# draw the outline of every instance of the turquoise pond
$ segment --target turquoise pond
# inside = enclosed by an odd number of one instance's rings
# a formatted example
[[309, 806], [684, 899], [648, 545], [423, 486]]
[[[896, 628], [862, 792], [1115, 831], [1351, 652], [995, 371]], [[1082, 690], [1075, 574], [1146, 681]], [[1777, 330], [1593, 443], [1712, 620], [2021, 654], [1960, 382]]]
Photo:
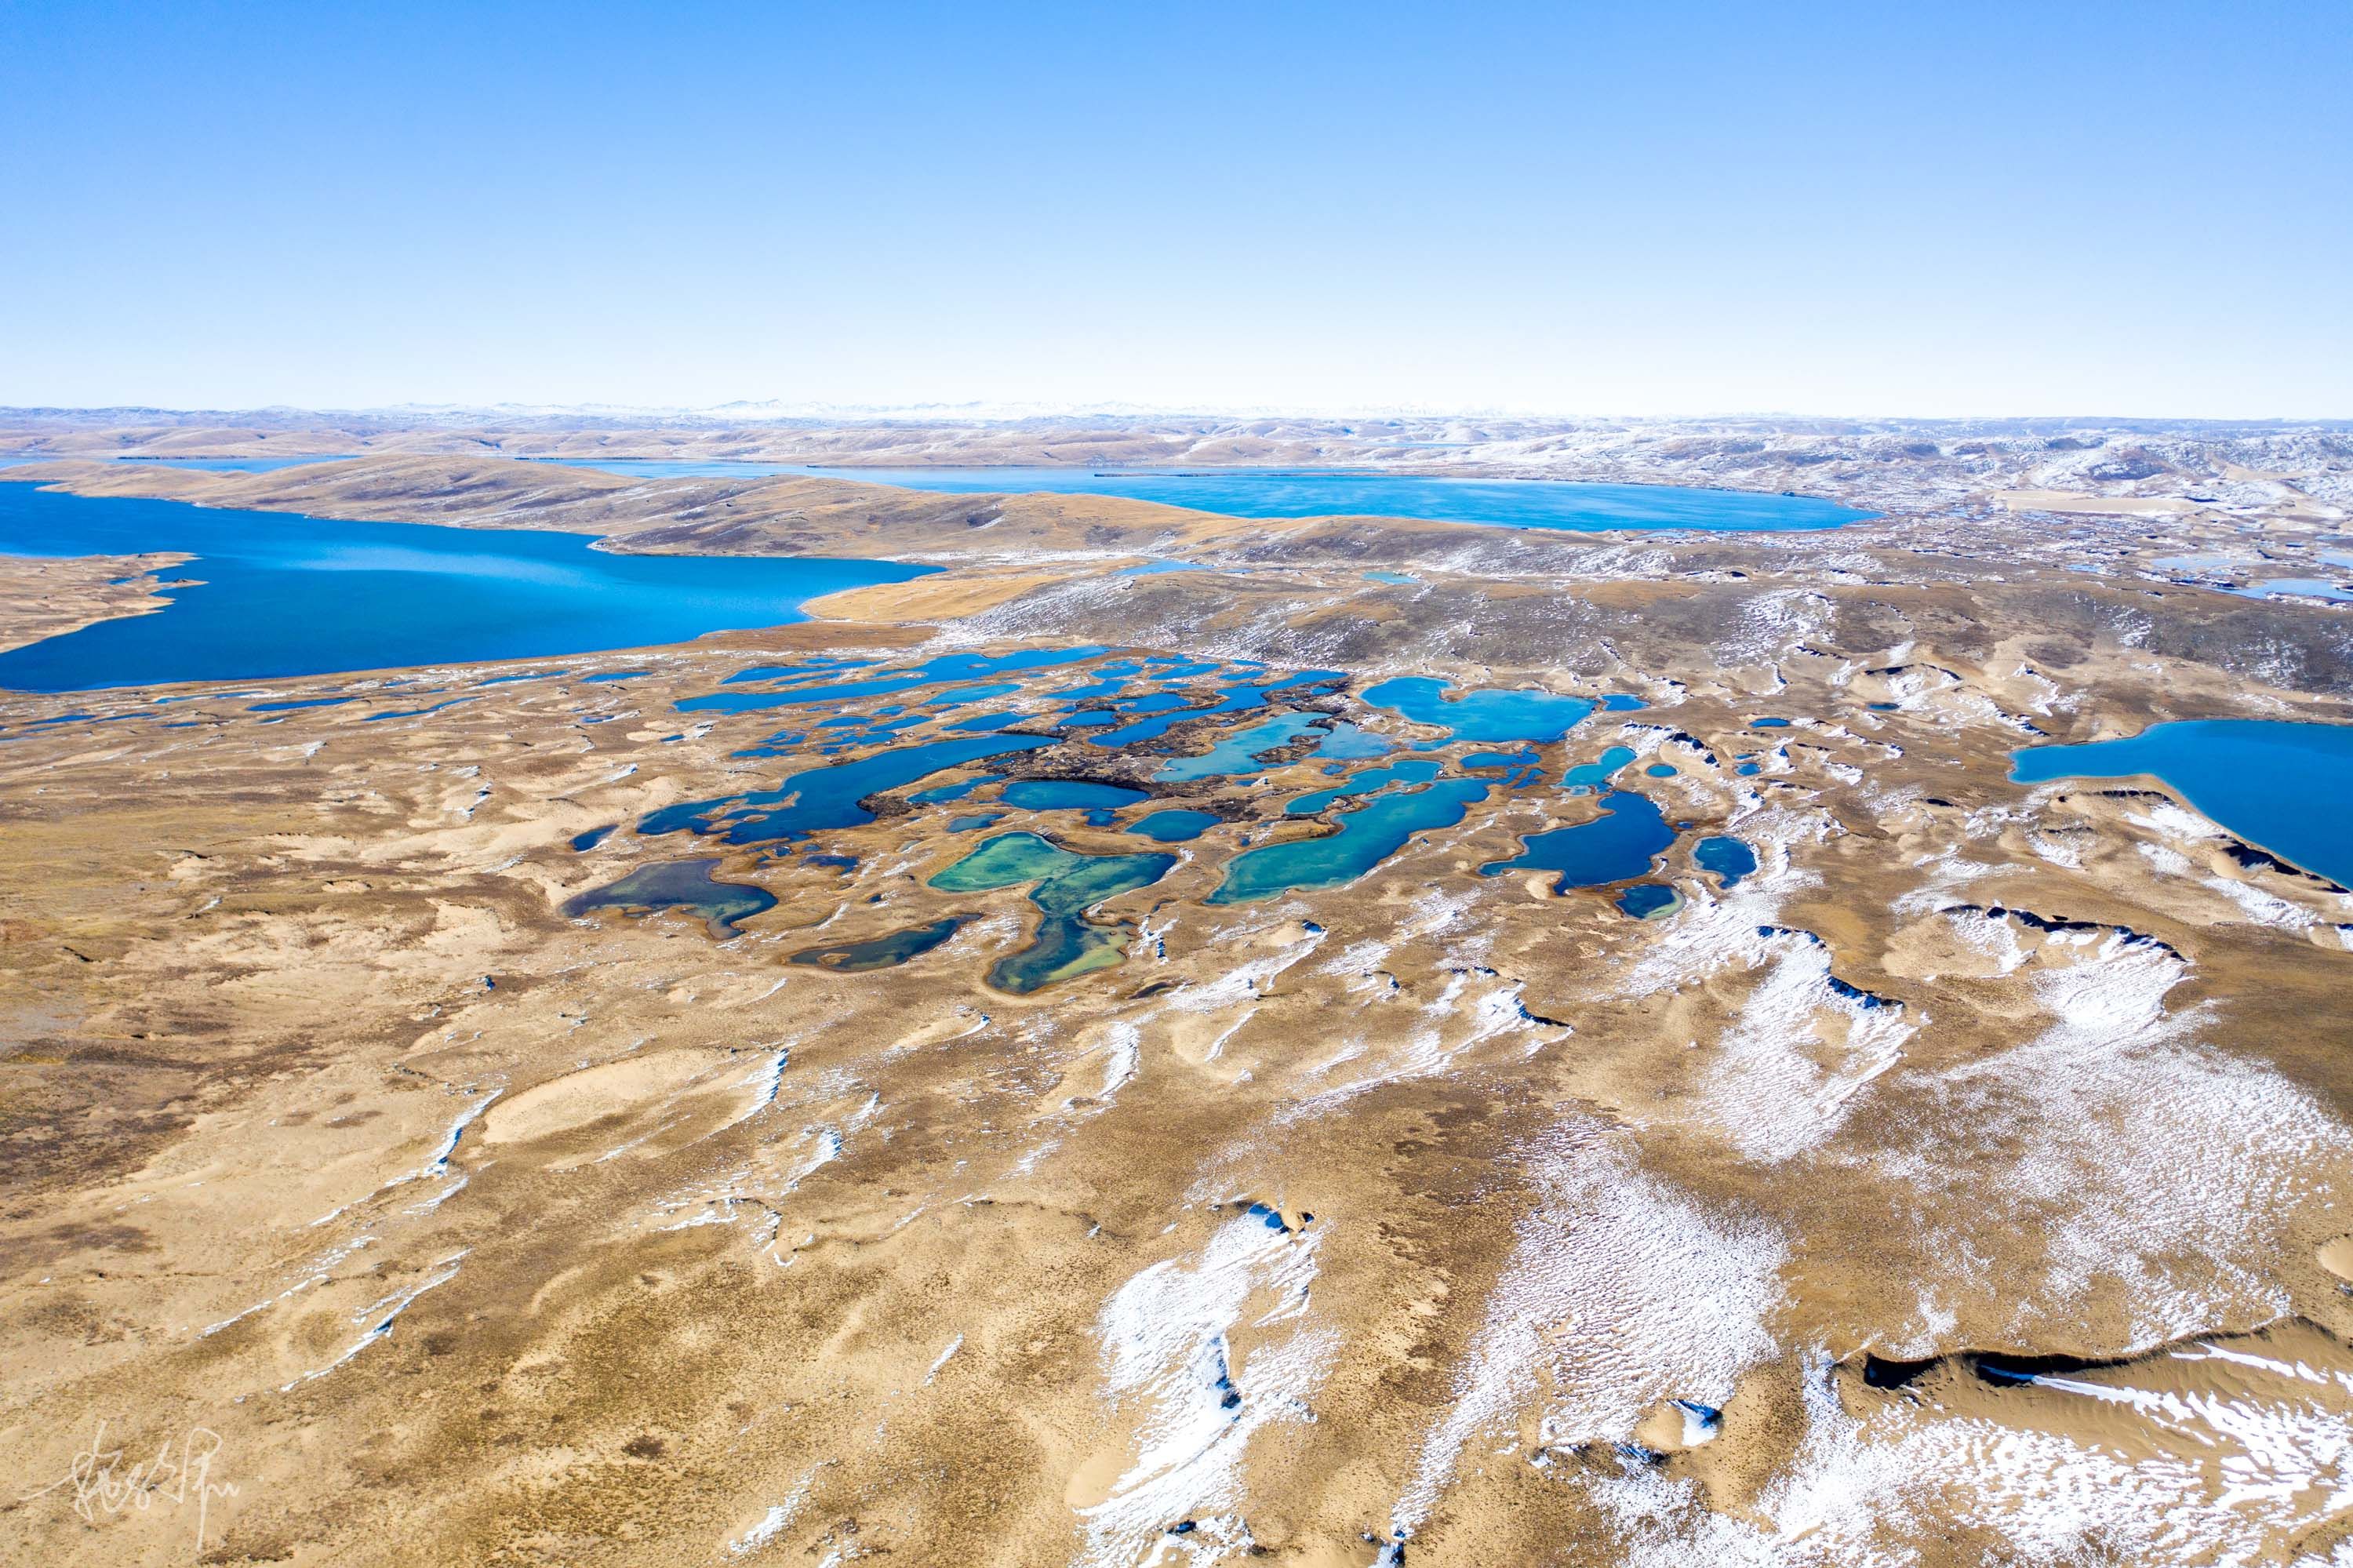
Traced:
[[1478, 689], [1457, 692], [1445, 682], [1429, 677], [1398, 677], [1380, 682], [1362, 693], [1363, 701], [1398, 713], [1410, 720], [1444, 728], [1451, 741], [1482, 743], [1556, 741], [1599, 706], [1623, 711], [1641, 705], [1631, 699], [1610, 698], [1601, 701], [1531, 689]]
[[801, 475], [964, 494], [1050, 493], [1113, 495], [1243, 517], [1385, 516], [1553, 530], [1687, 529], [1715, 531], [1817, 530], [1862, 520], [1873, 514], [1813, 497], [1693, 488], [1525, 480], [1472, 480], [1345, 471], [1107, 471], [1044, 467], [953, 468], [818, 468], [745, 462], [559, 459], [543, 461], [646, 478]]
[[2353, 726], [2273, 720], [2206, 720], [2159, 724], [2133, 737], [2079, 745], [2028, 747], [2015, 753], [2012, 780], [2029, 784], [2066, 778], [2113, 779], [2146, 776], [2158, 779], [2221, 826], [2253, 844], [2341, 885], [2353, 887]]
[[998, 796], [1003, 805], [1035, 811], [1075, 810], [1084, 811], [1088, 826], [1110, 827], [1116, 810], [1149, 799], [1147, 792], [1122, 786], [1078, 780], [1039, 779], [1008, 783]]
[[1440, 780], [1420, 789], [1374, 797], [1364, 805], [1336, 817], [1337, 832], [1261, 846], [1240, 853], [1228, 865], [1223, 881], [1208, 900], [1213, 904], [1246, 904], [1294, 890], [1310, 890], [1339, 886], [1357, 879], [1404, 847], [1414, 834], [1460, 823], [1470, 807], [1486, 798], [1488, 786], [1476, 780]]
[[1220, 738], [1208, 752], [1196, 756], [1171, 758], [1153, 774], [1155, 781], [1178, 782], [1256, 771], [1256, 759], [1312, 736], [1321, 739], [1323, 716], [1315, 714], [1284, 713]]
[[0, 687], [45, 693], [181, 682], [270, 679], [413, 665], [535, 657], [678, 642], [711, 631], [801, 621], [807, 599], [847, 588], [907, 580], [936, 568], [853, 559], [628, 555], [595, 549], [583, 535], [325, 520], [291, 514], [202, 508], [171, 501], [69, 496], [19, 483], [0, 483], [0, 554], [53, 557], [172, 551], [196, 557], [162, 575], [198, 585], [167, 589], [170, 606], [156, 613], [119, 618], [0, 653]]
[[1008, 784], [998, 797], [1006, 805], [1033, 810], [1116, 809], [1140, 802], [1149, 798], [1145, 791], [1123, 786], [1080, 780], [1032, 779]]

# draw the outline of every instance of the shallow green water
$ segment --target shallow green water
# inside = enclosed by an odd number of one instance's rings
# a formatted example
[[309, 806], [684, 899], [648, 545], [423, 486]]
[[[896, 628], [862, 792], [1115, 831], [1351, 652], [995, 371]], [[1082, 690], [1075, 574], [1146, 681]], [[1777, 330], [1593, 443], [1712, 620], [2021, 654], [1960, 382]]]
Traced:
[[1030, 900], [1042, 913], [1030, 946], [997, 960], [988, 971], [988, 984], [1008, 991], [1025, 993], [1120, 962], [1132, 934], [1124, 924], [1102, 925], [1087, 920], [1086, 912], [1095, 905], [1156, 882], [1177, 862], [1174, 853], [1154, 853], [1096, 856], [1067, 850], [1032, 832], [1011, 832], [994, 837], [930, 879], [930, 886], [949, 892], [986, 892], [1031, 883]]

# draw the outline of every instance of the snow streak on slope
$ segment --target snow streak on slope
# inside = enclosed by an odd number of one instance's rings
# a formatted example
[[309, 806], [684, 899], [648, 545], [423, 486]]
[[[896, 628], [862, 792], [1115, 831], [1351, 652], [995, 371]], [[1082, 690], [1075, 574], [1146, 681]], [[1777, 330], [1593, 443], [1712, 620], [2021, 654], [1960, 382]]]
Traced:
[[[2325, 1560], [2293, 1544], [2352, 1508], [2353, 1378], [2210, 1347], [2189, 1347], [2138, 1371], [2170, 1387], [2039, 1377], [2033, 1387], [2084, 1402], [2082, 1413], [2044, 1408], [2012, 1424], [1902, 1400], [1856, 1416], [1842, 1403], [1825, 1359], [1815, 1358], [1805, 1379], [1805, 1436], [1789, 1467], [1760, 1494], [1748, 1520], [1709, 1510], [1697, 1486], [1641, 1467], [1590, 1484], [1631, 1568], [1676, 1568], [1698, 1562], [1737, 1568], [1841, 1568], [1917, 1563], [1916, 1541], [1962, 1542], [1983, 1561], [2194, 1565], [2347, 1563], [2345, 1546]], [[2175, 1368], [2226, 1355], [2237, 1361], [2230, 1379], [2183, 1377]]]
[[1828, 948], [1809, 933], [1761, 927], [1749, 943], [1752, 963], [1770, 966], [1722, 1039], [1703, 1086], [1702, 1102], [1742, 1157], [1761, 1163], [1779, 1163], [1817, 1146], [1838, 1130], [1858, 1093], [1899, 1060], [1903, 1043], [1916, 1031], [1902, 1007], [1840, 984], [1831, 972]]
[[1465, 1448], [1476, 1437], [1509, 1429], [1530, 1402], [1543, 1399], [1539, 1437], [1549, 1446], [1629, 1438], [1645, 1408], [1679, 1396], [1721, 1407], [1743, 1370], [1774, 1352], [1763, 1319], [1779, 1297], [1777, 1275], [1785, 1253], [1781, 1238], [1759, 1227], [1707, 1213], [1640, 1169], [1630, 1140], [1595, 1123], [1555, 1128], [1530, 1154], [1527, 1170], [1535, 1195], [1457, 1380], [1453, 1408], [1424, 1440], [1415, 1476], [1394, 1512], [1396, 1531], [1409, 1535], [1434, 1510]]
[[[1327, 1372], [1339, 1348], [1335, 1331], [1302, 1322], [1316, 1268], [1317, 1232], [1283, 1229], [1279, 1219], [1251, 1214], [1225, 1222], [1190, 1266], [1169, 1259], [1143, 1269], [1110, 1298], [1099, 1317], [1108, 1399], [1117, 1413], [1134, 1421], [1132, 1461], [1102, 1501], [1081, 1511], [1088, 1539], [1083, 1563], [1107, 1568], [1134, 1563], [1145, 1547], [1176, 1522], [1240, 1508], [1244, 1498], [1242, 1461], [1251, 1435], [1269, 1423], [1314, 1419], [1306, 1403]], [[1254, 1342], [1238, 1354], [1229, 1337], [1243, 1330]], [[1204, 1536], [1222, 1541], [1231, 1531], [1210, 1531]]]
[[[2095, 1289], [2122, 1290], [2131, 1342], [2146, 1346], [2232, 1322], [2261, 1321], [2288, 1310], [2288, 1298], [2263, 1254], [2291, 1212], [2334, 1196], [2353, 1157], [2353, 1135], [2279, 1073], [2211, 1050], [2191, 1037], [2211, 1020], [2203, 1007], [2168, 1013], [2164, 999], [2188, 974], [2188, 964], [2171, 949], [2119, 933], [2063, 932], [2044, 940], [2032, 984], [2052, 1022], [2032, 1040], [1946, 1075], [1942, 1086], [1954, 1104], [1947, 1118], [1992, 1146], [1992, 1157], [1966, 1163], [1972, 1202], [1958, 1206], [2002, 1227], [2048, 1224], [2046, 1278], [2020, 1299], [2014, 1330], [2021, 1341]], [[1910, 1162], [1909, 1177], [1928, 1191], [1955, 1179], [1933, 1161]]]

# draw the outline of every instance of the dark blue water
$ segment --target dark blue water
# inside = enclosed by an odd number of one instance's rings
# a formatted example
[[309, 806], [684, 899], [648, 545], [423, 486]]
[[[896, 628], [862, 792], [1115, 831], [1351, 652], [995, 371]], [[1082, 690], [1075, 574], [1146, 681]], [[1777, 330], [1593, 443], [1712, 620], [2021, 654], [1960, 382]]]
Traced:
[[0, 482], [0, 553], [49, 556], [173, 551], [198, 557], [166, 575], [201, 580], [202, 586], [172, 591], [172, 606], [153, 614], [120, 618], [0, 654], [0, 687], [52, 692], [163, 683], [279, 678], [431, 663], [498, 660], [679, 642], [712, 630], [797, 622], [808, 598], [857, 586], [908, 580], [935, 568], [881, 561], [627, 555], [590, 549], [591, 540], [573, 534], [324, 520], [290, 514], [205, 509], [175, 502], [68, 495]]
[[839, 973], [856, 973], [899, 966], [946, 942], [972, 916], [952, 915], [932, 922], [894, 931], [876, 938], [800, 949], [793, 953], [788, 960], [796, 964], [822, 968]]
[[2353, 726], [2270, 720], [2208, 720], [2156, 725], [2137, 736], [2092, 744], [2028, 747], [2015, 753], [2012, 780], [2029, 784], [2061, 778], [2117, 779], [2146, 775], [2158, 779], [2222, 827], [2249, 842], [2338, 884], [2353, 888]]
[[1672, 845], [1675, 835], [1654, 803], [1641, 794], [1614, 790], [1599, 800], [1604, 814], [1591, 822], [1532, 835], [1524, 841], [1522, 853], [1512, 859], [1481, 865], [1481, 874], [1492, 876], [1515, 870], [1539, 870], [1557, 873], [1553, 891], [1563, 894], [1574, 888], [1601, 885], [1647, 875], [1655, 856]]
[[781, 464], [604, 460], [545, 460], [640, 477], [747, 477], [789, 473], [960, 494], [1050, 493], [1113, 495], [1244, 517], [1388, 516], [1570, 531], [1679, 528], [1720, 531], [1807, 530], [1832, 527], [1873, 515], [1818, 498], [1694, 488], [1535, 481], [1448, 479], [1372, 473], [1249, 471], [1103, 471], [1061, 468], [877, 469], [802, 468]]
[[1758, 863], [1753, 852], [1743, 841], [1729, 836], [1713, 836], [1702, 839], [1694, 847], [1694, 859], [1698, 869], [1716, 874], [1723, 887], [1729, 888], [1745, 877], [1755, 873]]
[[737, 923], [775, 906], [777, 899], [758, 886], [716, 881], [715, 872], [721, 862], [715, 857], [652, 863], [638, 867], [614, 884], [576, 895], [564, 906], [565, 914], [577, 917], [606, 907], [629, 912], [658, 912], [673, 908], [689, 910], [704, 917], [714, 938], [729, 940], [740, 934]]
[[785, 778], [776, 789], [670, 805], [646, 815], [638, 825], [641, 835], [689, 830], [739, 844], [795, 840], [818, 830], [862, 825], [874, 820], [872, 813], [857, 803], [864, 798], [983, 758], [1029, 750], [1054, 744], [1050, 736], [981, 736], [944, 739], [891, 749], [851, 762], [807, 770]]

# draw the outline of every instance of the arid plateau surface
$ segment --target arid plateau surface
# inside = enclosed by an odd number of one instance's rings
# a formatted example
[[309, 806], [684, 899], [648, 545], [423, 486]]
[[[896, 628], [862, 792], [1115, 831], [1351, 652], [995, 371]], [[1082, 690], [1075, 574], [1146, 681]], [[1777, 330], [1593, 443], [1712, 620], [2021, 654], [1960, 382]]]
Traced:
[[[0, 1560], [30, 1564], [1371, 1563], [2353, 1563], [2353, 439], [2341, 428], [1174, 426], [632, 428], [16, 413], [1, 418], [0, 586]], [[1726, 485], [1838, 507], [1723, 532], [1219, 513], [1104, 493], [959, 493], [723, 464], [1287, 464], [1444, 480]]]

